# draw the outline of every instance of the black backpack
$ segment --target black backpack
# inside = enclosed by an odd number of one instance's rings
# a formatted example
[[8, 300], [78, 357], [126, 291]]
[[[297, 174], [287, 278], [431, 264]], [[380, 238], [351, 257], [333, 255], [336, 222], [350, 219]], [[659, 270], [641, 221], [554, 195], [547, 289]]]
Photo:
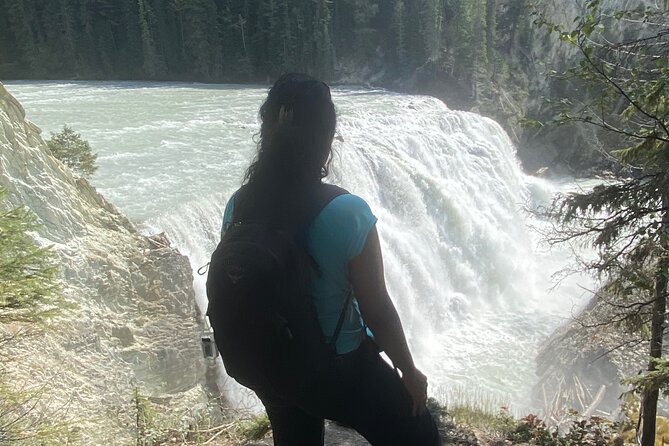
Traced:
[[[276, 391], [295, 383], [317, 369], [327, 366], [335, 354], [335, 344], [351, 299], [351, 292], [347, 297], [334, 334], [330, 340], [325, 340], [317, 318], [310, 291], [310, 277], [317, 266], [306, 250], [303, 233], [291, 233], [274, 228], [267, 224], [248, 221], [239, 221], [233, 216], [232, 222], [212, 255], [209, 267], [206, 287], [209, 303], [207, 312], [214, 332], [214, 338], [228, 374], [243, 385], [257, 391]], [[310, 199], [299, 227], [305, 229], [331, 199], [347, 192], [339, 187], [323, 184]]]

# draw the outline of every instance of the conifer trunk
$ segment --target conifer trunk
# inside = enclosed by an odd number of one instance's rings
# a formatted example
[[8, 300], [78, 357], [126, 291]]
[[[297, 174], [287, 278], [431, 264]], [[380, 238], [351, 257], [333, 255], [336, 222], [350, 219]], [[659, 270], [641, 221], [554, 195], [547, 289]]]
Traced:
[[[665, 191], [662, 196], [662, 225], [660, 245], [661, 253], [655, 279], [655, 297], [652, 314], [651, 327], [650, 352], [651, 360], [648, 367], [648, 371], [655, 371], [655, 366], [653, 359], [661, 357], [664, 331], [667, 300], [667, 289], [669, 269], [669, 193]], [[659, 389], [654, 389], [644, 395], [642, 406], [642, 431], [641, 446], [654, 446], [655, 440], [657, 405], [659, 397]]]

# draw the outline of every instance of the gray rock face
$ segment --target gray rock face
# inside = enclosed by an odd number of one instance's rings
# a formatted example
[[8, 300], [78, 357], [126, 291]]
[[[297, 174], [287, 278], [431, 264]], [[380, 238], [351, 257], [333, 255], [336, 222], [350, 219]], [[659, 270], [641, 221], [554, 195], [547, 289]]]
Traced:
[[59, 264], [63, 294], [76, 307], [56, 318], [47, 332], [24, 339], [11, 353], [16, 359], [10, 366], [10, 375], [16, 385], [43, 389], [38, 408], [71, 421], [81, 427], [79, 435], [83, 444], [130, 444], [135, 431], [131, 401], [134, 386], [157, 401], [166, 403], [178, 422], [187, 423], [206, 407], [207, 400], [203, 386], [206, 369], [199, 346], [200, 329], [192, 282], [192, 273], [188, 260], [162, 240], [145, 237], [84, 179], [75, 177], [70, 170], [51, 155], [36, 126], [25, 119], [24, 109], [0, 84], [0, 185], [8, 190], [9, 201], [14, 205], [24, 205], [34, 212], [42, 226], [34, 236], [40, 245], [52, 245]]
[[[591, 176], [604, 170], [614, 168], [615, 164], [603, 156], [602, 150], [620, 146], [622, 141], [610, 132], [601, 131], [597, 126], [580, 123], [570, 123], [563, 126], [549, 125], [536, 129], [527, 128], [509, 133], [522, 135], [518, 140], [518, 154], [527, 170], [533, 172], [544, 166], [549, 166], [559, 175]], [[533, 46], [529, 49], [533, 63], [526, 71], [529, 94], [520, 100], [518, 105], [523, 115], [548, 122], [557, 112], [546, 102], [545, 97], [555, 102], [565, 98], [578, 98], [579, 102], [587, 103], [590, 99], [584, 96], [587, 91], [582, 82], [575, 80], [557, 81], [546, 74], [551, 70], [562, 72], [570, 67], [577, 66], [580, 59], [579, 52], [574, 46], [559, 40], [556, 34], [549, 35], [545, 28], [534, 30]], [[574, 19], [584, 14], [586, 2], [578, 0], [540, 0], [536, 6], [550, 22], [561, 25], [568, 31], [575, 27]], [[642, 37], [646, 31], [642, 26], [613, 21], [606, 23], [606, 37], [615, 43], [621, 36]], [[642, 6], [652, 6], [657, 4], [647, 0], [608, 0], [602, 3], [602, 11], [611, 15], [617, 10], [632, 9]]]

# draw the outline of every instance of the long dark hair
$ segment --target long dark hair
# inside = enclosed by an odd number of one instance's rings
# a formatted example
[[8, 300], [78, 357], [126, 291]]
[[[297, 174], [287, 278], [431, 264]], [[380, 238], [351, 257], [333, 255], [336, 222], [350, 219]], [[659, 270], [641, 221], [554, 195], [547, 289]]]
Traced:
[[336, 121], [336, 115], [329, 88], [326, 84], [306, 74], [292, 73], [281, 76], [269, 90], [267, 98], [260, 109], [259, 115], [261, 122], [257, 155], [246, 173], [240, 199], [241, 211], [249, 218], [270, 219], [279, 224], [288, 224], [309, 191], [316, 187], [328, 172]]

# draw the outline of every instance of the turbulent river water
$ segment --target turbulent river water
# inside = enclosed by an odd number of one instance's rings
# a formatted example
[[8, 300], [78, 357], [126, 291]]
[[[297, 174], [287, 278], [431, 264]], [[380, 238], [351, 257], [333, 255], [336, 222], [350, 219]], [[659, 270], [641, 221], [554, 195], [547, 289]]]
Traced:
[[[512, 403], [516, 408], [530, 408], [529, 392], [535, 380], [534, 359], [539, 343], [573, 311], [583, 293], [573, 280], [552, 291], [551, 275], [565, 265], [566, 254], [541, 248], [534, 227], [541, 226], [525, 210], [549, 199], [558, 186], [523, 174], [508, 135], [493, 121], [472, 113], [451, 111], [438, 99], [356, 88], [336, 88], [333, 97], [339, 117], [332, 180], [366, 199], [379, 220], [378, 226], [383, 248], [389, 291], [399, 311], [418, 365], [430, 377], [430, 394], [442, 400]], [[190, 258], [194, 270], [205, 263], [218, 240], [222, 214], [227, 199], [238, 186], [255, 149], [253, 137], [258, 130], [257, 111], [266, 93], [266, 87], [164, 83], [114, 82], [8, 82], [7, 87], [27, 109], [27, 117], [45, 130], [45, 137], [67, 124], [83, 135], [98, 154], [98, 170], [91, 181], [109, 200], [147, 232], [165, 231], [179, 249]], [[194, 277], [200, 307], [205, 304], [204, 278]]]

